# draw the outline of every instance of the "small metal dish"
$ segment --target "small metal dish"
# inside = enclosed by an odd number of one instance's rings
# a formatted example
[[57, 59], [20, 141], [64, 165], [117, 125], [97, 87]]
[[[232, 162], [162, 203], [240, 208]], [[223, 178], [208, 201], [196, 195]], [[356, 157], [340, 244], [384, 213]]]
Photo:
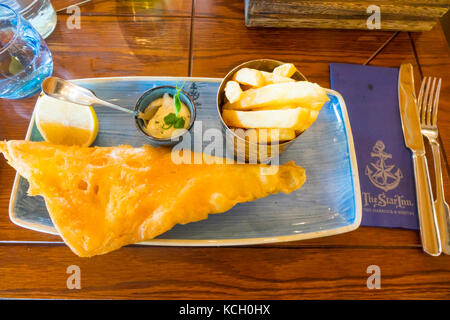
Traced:
[[[191, 97], [182, 89], [180, 93], [180, 100], [188, 107], [191, 116], [189, 126], [179, 135], [169, 138], [159, 138], [149, 135], [144, 128], [145, 124], [143, 120], [138, 117], [138, 112], [144, 112], [151, 102], [161, 97], [166, 93], [173, 97], [177, 93], [177, 88], [173, 86], [158, 86], [147, 91], [139, 98], [135, 106], [135, 123], [137, 128], [147, 139], [152, 146], [172, 146], [180, 142], [185, 134], [191, 131], [194, 122], [196, 117], [196, 110], [195, 105]], [[158, 108], [155, 108], [155, 114]]]
[[[301, 133], [291, 140], [285, 142], [272, 144], [270, 145], [251, 142], [235, 134], [225, 123], [222, 117], [222, 107], [226, 100], [224, 91], [226, 83], [231, 80], [237, 71], [243, 68], [251, 68], [263, 71], [270, 72], [277, 67], [285, 63], [280, 61], [269, 59], [258, 59], [242, 63], [230, 71], [223, 79], [218, 90], [216, 102], [217, 104], [217, 110], [220, 120], [223, 132], [225, 133], [227, 143], [227, 147], [233, 150], [234, 154], [239, 160], [249, 162], [256, 160], [258, 162], [264, 163], [269, 161], [283, 152], [295, 141], [297, 140]], [[292, 77], [294, 79], [298, 81], [307, 81], [306, 77], [297, 70]]]

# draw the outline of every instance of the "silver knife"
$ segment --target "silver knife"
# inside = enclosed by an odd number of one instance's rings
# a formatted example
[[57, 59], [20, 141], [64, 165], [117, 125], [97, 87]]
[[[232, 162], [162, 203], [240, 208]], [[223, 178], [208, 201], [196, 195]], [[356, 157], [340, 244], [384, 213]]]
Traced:
[[435, 210], [433, 203], [432, 191], [430, 181], [422, 134], [421, 135], [418, 109], [416, 103], [415, 90], [413, 74], [413, 66], [409, 63], [401, 64], [399, 75], [398, 86], [399, 106], [404, 137], [406, 146], [412, 151], [417, 201], [418, 212], [422, 245], [424, 251], [432, 256], [436, 256], [440, 255], [442, 250], [440, 240], [438, 234], [438, 229]]

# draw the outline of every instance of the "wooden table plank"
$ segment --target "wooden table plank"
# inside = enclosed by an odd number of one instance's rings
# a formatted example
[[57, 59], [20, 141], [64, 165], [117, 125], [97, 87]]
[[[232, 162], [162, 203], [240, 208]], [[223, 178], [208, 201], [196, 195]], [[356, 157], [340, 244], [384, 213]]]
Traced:
[[[334, 249], [312, 248], [306, 249], [250, 248], [149, 248], [129, 247], [108, 254], [87, 259], [78, 258], [65, 246], [25, 245], [0, 245], [0, 298], [105, 298], [158, 299], [372, 299], [418, 299], [425, 298], [450, 299], [450, 257], [431, 257], [423, 254], [420, 249]], [[81, 290], [68, 290], [66, 286], [67, 277], [66, 270], [69, 265], [78, 265], [81, 271]], [[368, 275], [366, 271], [369, 265], [378, 265], [381, 270], [381, 290], [369, 290], [366, 286]]]
[[[190, 17], [192, 12], [192, 0], [172, 0], [150, 1], [110, 0], [93, 0], [80, 4], [81, 14], [84, 15], [122, 16], [161, 16], [184, 17]], [[66, 2], [71, 0], [59, 0], [55, 2]]]
[[188, 66], [190, 18], [129, 17], [98, 17], [84, 16], [81, 21], [81, 28], [69, 30], [66, 26], [67, 16], [58, 15], [58, 23], [55, 30], [46, 41], [52, 51], [54, 63], [54, 74], [67, 78], [114, 76], [135, 76], [146, 75], [183, 76], [187, 74]]
[[57, 13], [66, 12], [66, 9], [71, 6], [74, 5], [81, 6], [87, 3], [92, 0], [52, 0], [51, 3]]
[[367, 65], [379, 66], [392, 67], [399, 67], [401, 63], [407, 62], [412, 64], [414, 68], [415, 77], [418, 79], [420, 76], [419, 67], [415, 58], [408, 34], [407, 32], [399, 32], [397, 36]]
[[307, 30], [301, 29], [292, 30], [284, 29], [247, 29], [241, 20], [233, 19], [224, 19], [202, 18], [194, 19], [193, 32], [193, 41], [192, 76], [222, 77], [235, 66], [244, 61], [260, 58], [271, 58], [294, 63], [299, 69], [310, 81], [317, 82], [323, 86], [329, 87], [329, 62], [363, 63], [393, 34], [384, 32], [344, 31]]
[[194, 17], [206, 17], [225, 18], [229, 19], [230, 18], [239, 19], [243, 25], [244, 23], [245, 12], [244, 7], [244, 0], [217, 0], [213, 1], [207, 0], [195, 0]]

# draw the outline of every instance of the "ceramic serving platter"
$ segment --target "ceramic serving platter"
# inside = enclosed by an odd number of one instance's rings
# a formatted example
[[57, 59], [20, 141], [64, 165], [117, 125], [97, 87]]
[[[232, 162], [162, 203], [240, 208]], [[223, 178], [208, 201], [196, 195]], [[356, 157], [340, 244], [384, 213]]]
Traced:
[[[280, 164], [292, 160], [306, 169], [307, 181], [302, 188], [290, 194], [277, 194], [251, 202], [239, 204], [226, 213], [213, 215], [203, 221], [177, 226], [153, 240], [142, 244], [158, 245], [209, 246], [254, 244], [298, 240], [332, 235], [347, 232], [355, 229], [360, 225], [362, 210], [358, 173], [351, 129], [344, 100], [336, 91], [328, 90], [329, 102], [324, 105], [316, 122], [280, 156]], [[142, 93], [156, 86], [184, 83], [184, 88], [193, 98], [197, 108], [197, 120], [201, 125], [204, 132], [211, 127], [221, 129], [216, 107], [216, 96], [221, 79], [196, 78], [122, 77], [120, 78], [101, 78], [73, 80], [78, 84], [93, 90], [99, 97], [110, 102], [132, 109]], [[28, 183], [23, 177], [16, 176], [10, 203], [10, 218], [17, 225], [41, 232], [57, 234], [48, 213], [42, 196], [32, 197], [27, 195]], [[112, 146], [127, 144], [137, 147], [146, 143], [145, 138], [137, 131], [132, 116], [108, 108], [98, 107], [96, 111], [99, 121], [99, 133], [94, 145], [101, 146]], [[34, 141], [42, 141], [41, 137], [32, 117], [26, 139]]]

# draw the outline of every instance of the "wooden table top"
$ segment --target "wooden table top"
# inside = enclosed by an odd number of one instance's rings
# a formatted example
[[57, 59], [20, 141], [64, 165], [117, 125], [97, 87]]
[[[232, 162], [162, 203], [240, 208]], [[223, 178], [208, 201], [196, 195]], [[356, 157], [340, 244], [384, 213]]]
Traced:
[[[85, 259], [76, 257], [59, 237], [40, 233], [18, 227], [9, 220], [8, 211], [9, 199], [15, 172], [4, 160], [0, 160], [0, 297], [17, 298], [68, 298], [253, 299], [369, 299], [450, 298], [450, 256], [430, 257], [421, 251], [419, 232], [405, 230], [362, 227], [350, 233], [312, 240], [243, 247], [208, 248], [128, 246], [106, 255]], [[80, 0], [52, 0], [58, 12], [58, 24], [52, 35], [46, 40], [54, 58], [54, 75], [70, 79], [75, 78], [113, 76], [185, 76], [222, 77], [234, 66], [246, 60], [266, 57], [292, 62], [311, 80], [329, 88], [329, 62], [338, 62], [397, 67], [403, 62], [412, 62], [415, 68], [417, 86], [423, 76], [438, 76], [443, 78], [439, 112], [439, 125], [444, 154], [446, 198], [450, 199], [447, 156], [450, 152], [450, 52], [438, 23], [432, 31], [412, 34], [376, 31], [351, 31], [292, 29], [249, 29], [244, 26], [244, 0], [182, 0], [144, 1], [122, 0], [111, 1], [93, 0], [81, 5], [81, 29], [68, 29], [66, 23], [69, 16], [64, 8]], [[36, 100], [36, 96], [21, 100], [0, 100], [0, 139], [24, 139]], [[381, 269], [381, 290], [369, 290], [366, 285], [369, 265], [378, 265]], [[68, 275], [66, 271], [71, 264], [81, 268], [81, 290], [69, 290], [66, 285]]]

